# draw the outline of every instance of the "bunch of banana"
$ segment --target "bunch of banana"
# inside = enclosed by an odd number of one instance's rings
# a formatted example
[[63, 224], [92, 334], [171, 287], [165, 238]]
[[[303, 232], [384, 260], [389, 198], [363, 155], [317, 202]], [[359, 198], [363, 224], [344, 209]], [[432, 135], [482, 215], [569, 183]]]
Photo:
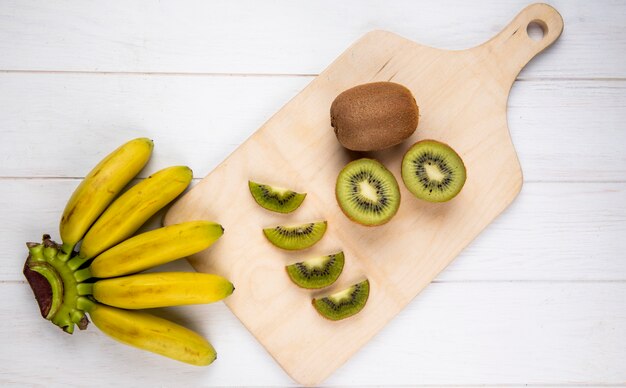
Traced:
[[[143, 168], [151, 156], [153, 145], [150, 139], [140, 138], [129, 141], [104, 158], [85, 178], [72, 195], [63, 213], [60, 224], [61, 245], [52, 241], [49, 235], [44, 235], [42, 243], [27, 243], [29, 254], [24, 267], [24, 273], [39, 305], [42, 316], [69, 333], [73, 333], [76, 324], [82, 331], [88, 324], [87, 314], [99, 329], [120, 342], [194, 365], [209, 365], [217, 356], [210, 343], [196, 333], [177, 324], [144, 312], [134, 311], [140, 309], [216, 302], [232, 294], [234, 287], [228, 280], [218, 275], [177, 272], [137, 274], [142, 271], [196, 253], [209, 247], [224, 233], [221, 225], [208, 221], [193, 221], [164, 227], [133, 236], [148, 219], [183, 192], [191, 182], [193, 172], [186, 166], [169, 167], [157, 172], [119, 195], [122, 190]], [[80, 241], [80, 250], [74, 249]]]

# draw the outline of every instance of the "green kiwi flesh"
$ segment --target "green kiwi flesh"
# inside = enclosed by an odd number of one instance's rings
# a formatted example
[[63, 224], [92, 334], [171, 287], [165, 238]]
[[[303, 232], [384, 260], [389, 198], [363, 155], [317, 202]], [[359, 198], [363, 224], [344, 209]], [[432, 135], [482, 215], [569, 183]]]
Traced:
[[297, 250], [309, 248], [320, 240], [323, 236], [327, 228], [327, 221], [321, 221], [315, 222], [291, 226], [278, 226], [262, 229], [266, 237], [273, 245], [286, 250]]
[[300, 193], [287, 189], [249, 181], [248, 183], [250, 191], [255, 201], [262, 207], [268, 210], [281, 213], [290, 213], [297, 209], [302, 203], [306, 197], [306, 193]]
[[434, 140], [425, 140], [415, 143], [406, 153], [402, 162], [402, 178], [408, 190], [412, 192], [417, 198], [432, 202], [443, 202], [448, 201], [455, 197], [462, 189], [466, 180], [466, 170], [463, 162], [459, 155], [448, 145]]
[[361, 311], [365, 305], [368, 299], [370, 288], [369, 280], [365, 280], [345, 289], [325, 297], [311, 300], [313, 305], [320, 315], [327, 319], [335, 321], [344, 319], [354, 315]]
[[368, 226], [374, 226], [386, 223], [396, 214], [400, 204], [400, 193], [397, 181], [391, 172], [379, 162], [373, 159], [363, 158], [348, 163], [339, 173], [336, 183], [336, 198], [340, 207], [347, 217], [356, 222]]
[[313, 258], [286, 266], [286, 271], [293, 282], [299, 287], [309, 289], [319, 289], [329, 286], [335, 282], [340, 275], [344, 267], [345, 259], [343, 251], [337, 253]]

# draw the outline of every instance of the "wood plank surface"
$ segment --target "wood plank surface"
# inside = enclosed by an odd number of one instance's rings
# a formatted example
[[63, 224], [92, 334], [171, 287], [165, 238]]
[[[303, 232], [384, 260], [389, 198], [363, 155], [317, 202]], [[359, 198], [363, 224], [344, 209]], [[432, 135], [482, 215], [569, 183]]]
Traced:
[[[155, 142], [155, 155], [145, 171], [155, 171], [168, 165], [187, 164], [193, 168], [196, 177], [204, 177], [233, 151], [276, 111], [310, 82], [312, 77], [265, 77], [155, 76], [45, 74], [0, 74], [0, 127], [2, 139], [0, 143], [0, 177], [81, 177], [108, 152], [132, 136], [150, 136]], [[538, 81], [519, 81], [514, 84], [508, 104], [508, 122], [512, 139], [523, 167], [525, 181], [626, 181], [626, 165], [624, 115], [626, 108], [626, 82], [561, 80], [552, 82]]]
[[[488, 282], [484, 283], [435, 283], [430, 286], [354, 357], [327, 380], [324, 386], [358, 386], [525, 385], [622, 384], [626, 383], [626, 352], [626, 314], [623, 307], [626, 296], [626, 283], [599, 283]], [[291, 386], [295, 385], [223, 304], [184, 307], [157, 311], [157, 313], [193, 328], [210, 339], [218, 351], [218, 360], [209, 368], [199, 368], [175, 362], [119, 344], [93, 328], [68, 336], [41, 318], [34, 302], [30, 303], [31, 291], [22, 283], [2, 283], [0, 289], [2, 342], [0, 380], [4, 384], [55, 386], [79, 385], [88, 386], [121, 385], [166, 386]]]
[[[21, 276], [25, 240], [36, 240], [44, 230], [56, 233], [58, 217], [70, 192], [99, 158], [131, 136], [146, 135], [156, 140], [155, 155], [147, 171], [173, 164], [188, 163], [199, 177], [207, 174], [352, 42], [370, 29], [382, 28], [435, 47], [461, 49], [477, 45], [499, 31], [512, 16], [529, 2], [488, 0], [435, 2], [354, 0], [342, 1], [184, 1], [162, 0], [90, 2], [67, 0], [53, 2], [0, 0], [0, 213], [2, 217], [0, 265], [0, 385], [59, 386], [139, 386], [294, 386], [292, 382], [253, 337], [223, 304], [169, 309], [158, 312], [200, 331], [215, 344], [220, 358], [208, 369], [193, 368], [114, 343], [94, 328], [68, 337], [40, 318], [30, 291]], [[626, 165], [623, 146], [626, 142], [626, 65], [625, 2], [608, 0], [593, 2], [561, 0], [550, 2], [562, 13], [567, 26], [559, 42], [526, 66], [509, 95], [508, 124], [527, 180], [517, 201], [489, 227], [431, 285], [359, 353], [327, 380], [324, 386], [571, 386], [626, 385], [625, 308], [624, 230], [626, 226]], [[190, 270], [182, 260], [161, 270]]]
[[[109, 1], [95, 6], [91, 2], [29, 0], [4, 0], [0, 20], [0, 53], [0, 69], [44, 71], [224, 73], [317, 74], [359, 37], [374, 29], [386, 29], [429, 46], [450, 49], [465, 49], [482, 43], [498, 32], [520, 10], [532, 2], [524, 0], [482, 0], [479, 6], [464, 0], [417, 2], [409, 0], [394, 0], [387, 4], [375, 0], [323, 1], [289, 1], [224, 0], [207, 2], [200, 0], [129, 1], [121, 0]], [[619, 1], [604, 0], [591, 3], [581, 0], [556, 0], [549, 3], [559, 9], [566, 21], [567, 28], [556, 52], [547, 52], [543, 61], [529, 65], [521, 77], [544, 78], [602, 77], [609, 78], [626, 78], [626, 56], [606, 54], [626, 52], [626, 3]]]
[[[626, 252], [626, 239], [621, 238], [626, 231], [626, 183], [570, 183], [564, 184], [537, 182], [525, 184], [517, 200], [464, 250], [461, 254], [437, 279], [456, 282], [477, 281], [626, 281], [626, 268], [621, 252]], [[19, 281], [23, 279], [21, 271], [26, 252], [25, 241], [38, 241], [43, 233], [50, 233], [53, 238], [58, 238], [58, 221], [68, 197], [80, 181], [76, 179], [6, 179], [0, 181], [0, 207], [7, 222], [0, 224], [0, 246], [5, 247], [0, 253], [0, 281]], [[162, 212], [148, 224], [148, 228], [158, 227]]]

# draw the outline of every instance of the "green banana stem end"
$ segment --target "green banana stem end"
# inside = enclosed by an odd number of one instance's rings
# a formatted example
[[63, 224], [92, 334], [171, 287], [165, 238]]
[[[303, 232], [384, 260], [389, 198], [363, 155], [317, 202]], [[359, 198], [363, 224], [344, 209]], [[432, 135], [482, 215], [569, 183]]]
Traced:
[[50, 235], [45, 234], [42, 243], [27, 243], [29, 254], [26, 260], [23, 272], [32, 290], [37, 301], [42, 315], [45, 319], [49, 320], [69, 334], [73, 333], [75, 325], [82, 330], [86, 328], [89, 322], [85, 314], [85, 308], [87, 304], [79, 301], [91, 287], [86, 283], [81, 283], [89, 277], [85, 271], [72, 269], [67, 264], [72, 253], [67, 251], [67, 247], [63, 247], [51, 240]]

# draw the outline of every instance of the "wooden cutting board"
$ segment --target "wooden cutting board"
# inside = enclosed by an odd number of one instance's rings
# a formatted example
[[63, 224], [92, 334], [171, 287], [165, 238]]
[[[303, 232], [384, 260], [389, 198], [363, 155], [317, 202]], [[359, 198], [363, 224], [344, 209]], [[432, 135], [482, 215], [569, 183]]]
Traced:
[[[521, 189], [522, 173], [507, 127], [507, 101], [510, 89], [520, 70], [537, 54], [554, 42], [562, 33], [563, 21], [558, 12], [546, 4], [534, 4], [523, 10], [501, 33], [478, 47], [460, 51], [441, 50], [420, 45], [389, 32], [373, 31], [361, 38], [255, 133], [219, 166], [176, 203], [166, 215], [165, 224], [204, 219], [219, 221], [224, 226], [225, 234], [213, 247], [189, 259], [197, 271], [222, 274], [234, 282], [236, 291], [225, 303], [294, 380], [307, 386], [320, 383], [370, 339], [426, 286], [499, 214], [511, 203]], [[341, 92], [356, 85], [374, 81], [393, 81], [407, 86], [416, 97], [421, 116], [417, 131], [409, 140], [388, 150], [363, 154], [349, 152], [340, 146], [330, 125], [329, 110], [332, 101]], [[335, 180], [340, 169], [351, 160], [364, 156], [377, 158], [393, 172], [400, 185], [402, 200], [398, 213], [389, 223], [378, 227], [364, 227], [349, 221], [340, 210], [334, 198]], [[461, 193], [451, 202], [436, 204], [418, 200], [407, 191], [401, 180], [400, 167], [403, 154], [416, 141], [427, 137], [449, 143], [461, 155], [467, 167], [467, 182]], [[315, 292], [299, 289], [287, 277], [283, 266], [314, 256], [328, 254], [342, 249], [347, 257], [344, 272], [332, 288]], [[312, 297], [327, 294], [368, 277], [371, 285], [370, 299], [361, 313], [342, 321], [332, 322], [321, 318], [311, 305]], [[283, 224], [296, 224], [327, 219], [328, 231], [318, 244], [304, 251], [289, 252], [280, 250], [266, 241], [261, 228]], [[249, 179], [309, 193], [301, 208], [288, 216], [263, 210], [251, 197], [247, 185]], [[527, 27], [533, 21], [544, 29], [544, 37], [537, 42], [528, 36]]]

